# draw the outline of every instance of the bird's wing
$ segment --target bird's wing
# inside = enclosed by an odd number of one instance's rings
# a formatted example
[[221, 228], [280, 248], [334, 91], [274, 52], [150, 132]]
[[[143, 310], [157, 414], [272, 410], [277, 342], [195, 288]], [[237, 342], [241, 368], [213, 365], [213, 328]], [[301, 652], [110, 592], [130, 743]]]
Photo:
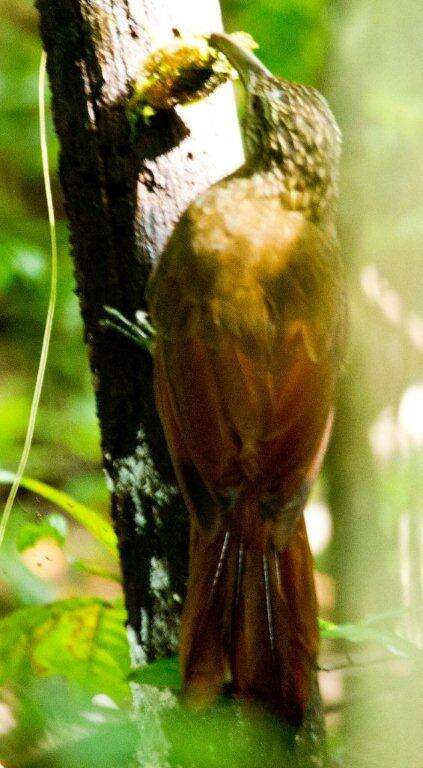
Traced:
[[279, 482], [281, 472], [291, 477], [293, 488], [316, 461], [332, 405], [333, 390], [339, 367], [342, 322], [337, 320], [341, 293], [336, 286], [336, 249], [329, 237], [300, 217], [281, 211], [278, 222], [280, 236], [269, 254], [256, 239], [251, 247], [247, 235], [239, 237], [245, 248], [226, 260], [223, 252], [213, 253], [213, 243], [202, 243], [195, 235], [189, 216], [184, 217], [176, 229], [150, 285], [149, 298], [158, 338], [155, 360], [157, 401], [178, 478], [190, 508], [201, 518], [200, 505], [209, 510], [205, 515], [212, 528], [219, 514], [220, 491], [259, 478], [268, 483]]

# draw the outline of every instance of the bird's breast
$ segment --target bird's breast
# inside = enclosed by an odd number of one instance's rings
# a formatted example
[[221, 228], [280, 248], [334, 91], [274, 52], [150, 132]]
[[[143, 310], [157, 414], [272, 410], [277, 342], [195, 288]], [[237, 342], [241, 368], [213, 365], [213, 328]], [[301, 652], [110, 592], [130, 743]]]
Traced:
[[216, 290], [232, 290], [234, 286], [241, 283], [248, 287], [264, 275], [269, 276], [280, 273], [287, 267], [297, 242], [301, 230], [306, 223], [301, 213], [293, 211], [287, 212], [279, 196], [265, 197], [257, 196], [257, 190], [250, 179], [238, 179], [212, 187], [190, 208], [188, 213], [193, 235], [192, 253], [199, 256], [216, 275]]
[[325, 355], [332, 342], [339, 294], [336, 244], [324, 229], [313, 224], [299, 212], [286, 209], [280, 195], [264, 195], [253, 179], [234, 176], [210, 188], [191, 205], [175, 229], [150, 284], [150, 306], [158, 332], [175, 339], [198, 337], [218, 347], [227, 333], [238, 341], [242, 351], [261, 361], [277, 353], [292, 336], [292, 328], [307, 329], [304, 338], [307, 351], [312, 359], [319, 356], [319, 346]]

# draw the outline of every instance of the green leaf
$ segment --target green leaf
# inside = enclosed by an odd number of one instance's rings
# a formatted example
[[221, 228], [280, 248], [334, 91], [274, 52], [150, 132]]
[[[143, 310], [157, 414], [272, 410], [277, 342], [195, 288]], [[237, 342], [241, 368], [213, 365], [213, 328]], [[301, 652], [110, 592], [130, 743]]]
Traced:
[[412, 643], [392, 632], [382, 631], [376, 629], [364, 622], [356, 624], [351, 623], [338, 625], [324, 619], [319, 619], [320, 632], [322, 637], [326, 639], [337, 639], [344, 640], [354, 643], [375, 643], [381, 646], [394, 655], [405, 658], [415, 655], [417, 649]]
[[[23, 477], [21, 481], [21, 486], [44, 498], [49, 501], [58, 506], [66, 512], [75, 520], [89, 531], [93, 537], [106, 547], [113, 556], [118, 557], [116, 536], [111, 525], [97, 512], [89, 507], [78, 502], [69, 495], [33, 478]], [[0, 471], [0, 484], [9, 484], [13, 482], [14, 474], [9, 472]]]
[[138, 727], [129, 707], [115, 708], [112, 702], [108, 705], [90, 694], [61, 677], [53, 677], [46, 679], [36, 680], [19, 693], [19, 715], [16, 719], [16, 727], [1, 737], [0, 754], [0, 763], [15, 768], [105, 768], [127, 768], [132, 764], [139, 740]]
[[93, 694], [104, 693], [117, 701], [126, 698], [129, 694], [128, 677], [130, 669], [129, 651], [124, 624], [126, 616], [124, 610], [95, 598], [77, 598], [53, 603], [49, 605], [32, 607], [19, 610], [0, 620], [0, 684], [26, 685], [35, 678], [61, 675]]
[[[213, 707], [201, 712], [188, 707], [181, 707], [160, 712], [164, 733], [171, 746], [170, 765], [188, 768], [226, 768], [257, 768], [261, 766], [276, 768], [292, 768], [305, 765], [298, 754], [294, 756], [292, 750], [294, 731], [282, 722], [280, 718], [250, 702], [246, 702], [223, 699]], [[307, 759], [307, 766], [312, 764]]]
[[65, 539], [55, 527], [46, 522], [43, 522], [39, 524], [33, 523], [23, 526], [19, 531], [16, 540], [16, 545], [18, 552], [22, 552], [35, 545], [39, 541], [45, 539], [53, 539], [57, 542], [59, 546], [63, 545]]
[[122, 579], [119, 573], [116, 573], [107, 569], [93, 565], [80, 560], [76, 560], [72, 562], [72, 567], [78, 572], [94, 576], [99, 577], [121, 584], [122, 583]]
[[175, 690], [181, 690], [181, 679], [179, 661], [179, 657], [175, 656], [170, 658], [157, 660], [144, 667], [131, 671], [129, 676], [129, 680], [144, 685], [149, 685], [154, 686], [160, 689], [169, 688]]

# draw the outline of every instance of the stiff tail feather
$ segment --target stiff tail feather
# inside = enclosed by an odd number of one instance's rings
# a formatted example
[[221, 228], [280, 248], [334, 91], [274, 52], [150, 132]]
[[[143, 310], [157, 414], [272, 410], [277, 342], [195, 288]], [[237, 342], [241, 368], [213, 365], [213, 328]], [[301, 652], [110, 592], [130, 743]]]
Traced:
[[182, 626], [181, 657], [185, 690], [189, 699], [199, 707], [213, 702], [225, 682], [231, 682], [234, 694], [243, 699], [262, 702], [295, 726], [301, 723], [309, 700], [312, 673], [316, 663], [318, 644], [317, 611], [312, 558], [308, 543], [304, 520], [302, 515], [283, 552], [276, 550], [270, 539], [263, 545], [253, 542], [238, 531], [227, 529], [210, 541], [195, 527], [191, 536], [190, 576]]

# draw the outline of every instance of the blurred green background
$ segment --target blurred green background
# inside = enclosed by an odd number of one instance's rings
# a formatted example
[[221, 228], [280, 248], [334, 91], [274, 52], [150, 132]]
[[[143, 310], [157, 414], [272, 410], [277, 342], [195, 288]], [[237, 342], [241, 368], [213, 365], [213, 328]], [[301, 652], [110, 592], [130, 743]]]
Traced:
[[[423, 716], [422, 692], [414, 685], [421, 666], [423, 566], [422, 476], [423, 380], [421, 361], [423, 350], [422, 265], [423, 239], [423, 76], [420, 62], [423, 10], [420, 0], [350, 0], [346, 2], [314, 0], [222, 0], [227, 30], [248, 30], [260, 45], [260, 56], [275, 74], [317, 86], [329, 99], [344, 134], [340, 214], [340, 230], [349, 278], [351, 302], [351, 338], [339, 401], [337, 424], [322, 480], [307, 514], [317, 561], [321, 615], [343, 622], [383, 614], [379, 623], [415, 644], [415, 657], [321, 675], [334, 749], [347, 754], [347, 765], [421, 768], [421, 731], [414, 726]], [[0, 97], [0, 470], [15, 471], [22, 447], [38, 361], [49, 291], [49, 242], [38, 139], [37, 84], [40, 47], [36, 13], [28, 0], [0, 0]], [[74, 287], [60, 187], [52, 172], [59, 241], [59, 296], [45, 385], [27, 473], [71, 495], [107, 515], [108, 500], [100, 463], [99, 436]], [[0, 571], [0, 613], [58, 598], [88, 594], [112, 598], [120, 595], [117, 583], [73, 568], [72, 560], [79, 559], [116, 572], [116, 566], [83, 529], [71, 523], [64, 554], [59, 545], [45, 558], [38, 550], [19, 555], [14, 544], [20, 529], [54, 511], [40, 496], [21, 491], [14, 510]], [[57, 145], [49, 119], [49, 151], [53, 170], [57, 164]]]

